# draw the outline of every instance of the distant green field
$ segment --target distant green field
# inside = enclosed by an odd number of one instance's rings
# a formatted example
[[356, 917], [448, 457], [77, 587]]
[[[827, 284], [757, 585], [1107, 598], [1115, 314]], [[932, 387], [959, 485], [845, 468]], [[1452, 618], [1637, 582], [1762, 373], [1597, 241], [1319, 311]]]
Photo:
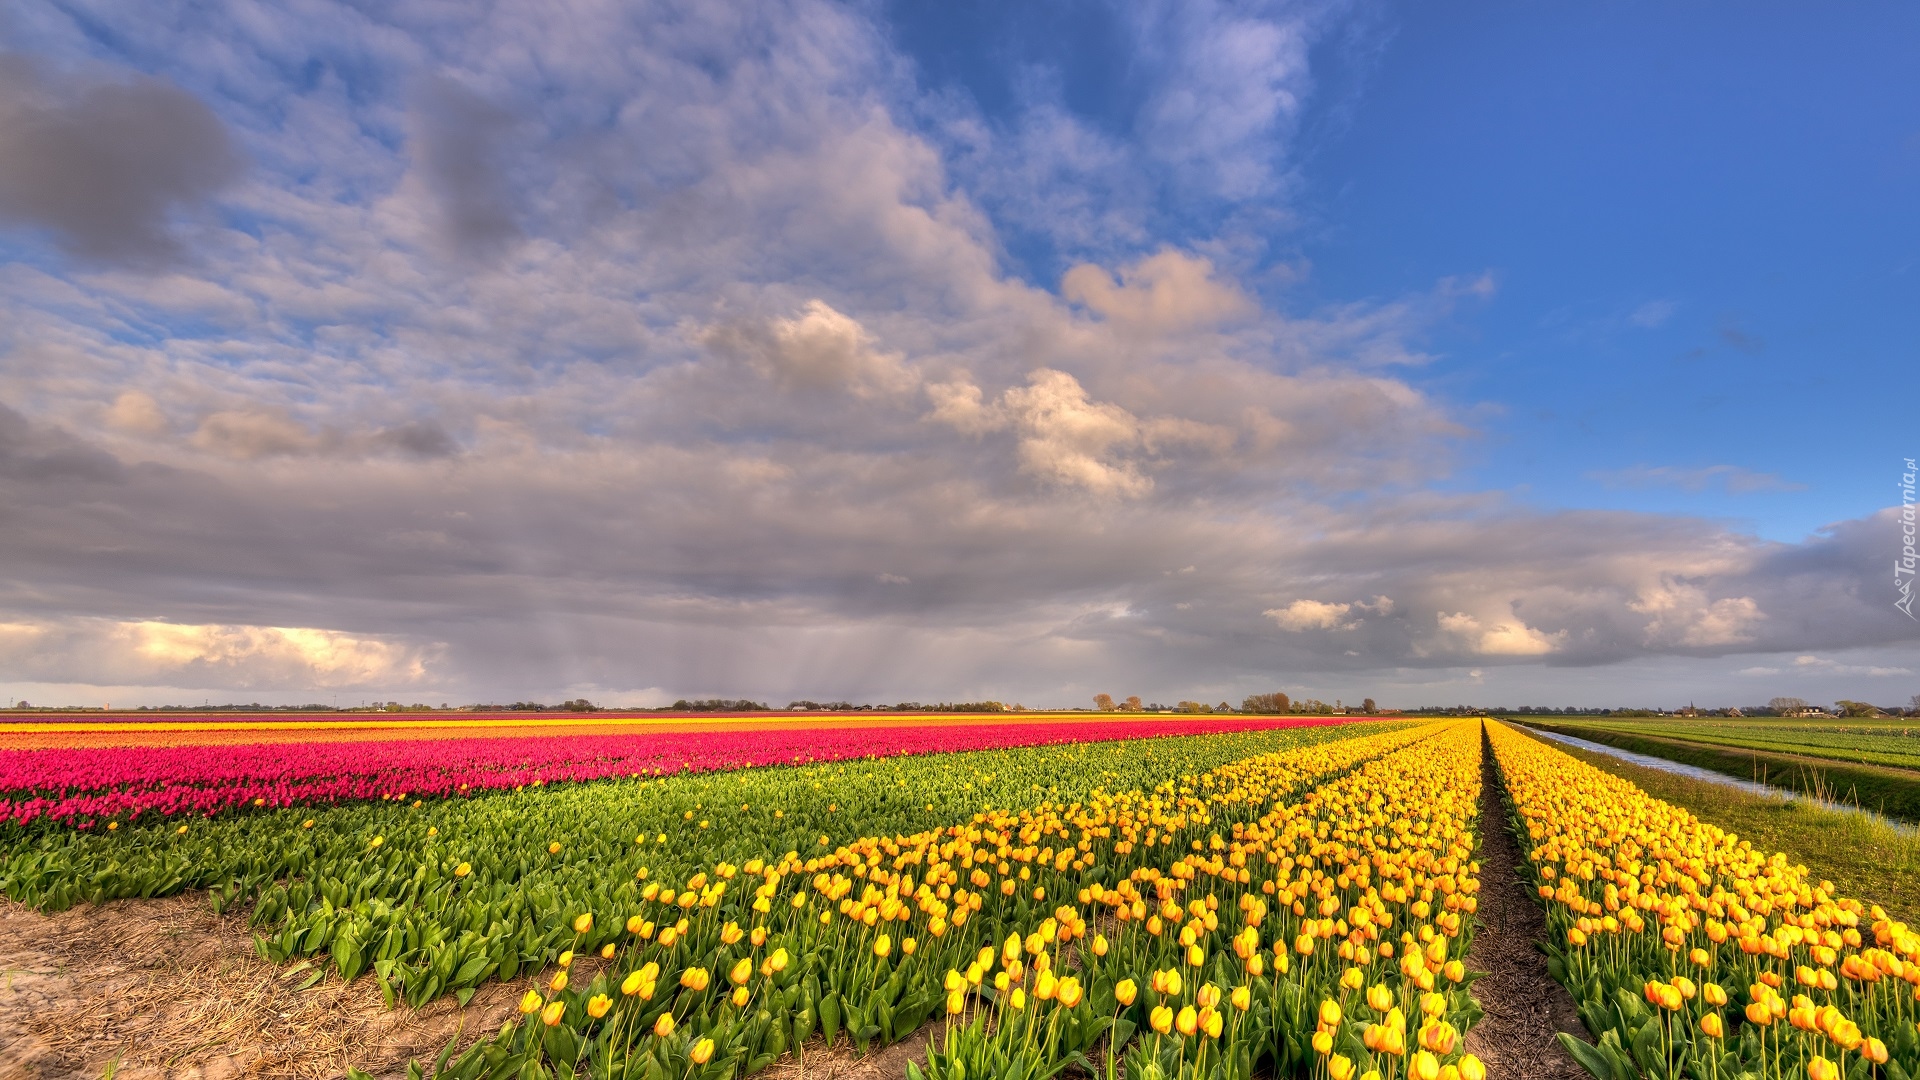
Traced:
[[1700, 767], [1741, 779], [1749, 779], [1834, 802], [1854, 805], [1910, 822], [1920, 822], [1920, 722], [1911, 718], [1826, 720], [1759, 718], [1618, 718], [1572, 716], [1514, 718], [1525, 724], [1631, 751]]
[[1573, 727], [1682, 740], [1734, 748], [1810, 756], [1852, 763], [1920, 770], [1920, 718], [1810, 720], [1771, 718], [1675, 718], [1614, 720], [1602, 717], [1525, 717], [1526, 721], [1548, 727]]

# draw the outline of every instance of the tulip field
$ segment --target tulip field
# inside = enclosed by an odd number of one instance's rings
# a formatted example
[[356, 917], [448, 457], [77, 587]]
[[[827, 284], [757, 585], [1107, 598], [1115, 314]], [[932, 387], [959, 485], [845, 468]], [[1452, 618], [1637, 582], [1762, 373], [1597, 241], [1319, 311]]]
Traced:
[[[342, 741], [324, 738], [335, 725], [309, 725], [319, 738], [291, 745], [197, 740], [192, 745], [148, 747], [135, 754], [120, 748], [44, 748], [0, 756], [0, 819], [26, 824], [44, 816], [82, 829], [113, 828], [146, 815], [207, 815], [238, 808], [309, 806], [361, 800], [436, 799], [525, 786], [887, 756], [1142, 738], [1274, 726], [1274, 722], [1113, 721], [834, 728], [801, 725], [778, 729], [498, 737], [432, 740]], [[1291, 721], [1278, 725], [1290, 727], [1325, 722]]]
[[[1596, 1039], [1568, 1051], [1601, 1080], [1920, 1078], [1920, 938], [1873, 906], [1507, 726], [1474, 720], [1308, 723], [1108, 720], [682, 734], [220, 746], [0, 750], [0, 892], [43, 909], [200, 889], [250, 921], [261, 957], [371, 981], [394, 1007], [469, 995], [488, 980], [532, 980], [513, 1020], [419, 1068], [445, 1078], [564, 1076], [719, 1080], [822, 1051], [863, 1055], [912, 1037], [929, 1043], [918, 1080], [1319, 1077], [1335, 1080], [1484, 1080], [1490, 1069], [1466, 1044], [1482, 1013], [1469, 953], [1478, 932], [1483, 829], [1513, 828], [1524, 860], [1517, 872], [1547, 911], [1546, 960]], [[1483, 776], [1497, 777], [1508, 820], [1482, 820]]]

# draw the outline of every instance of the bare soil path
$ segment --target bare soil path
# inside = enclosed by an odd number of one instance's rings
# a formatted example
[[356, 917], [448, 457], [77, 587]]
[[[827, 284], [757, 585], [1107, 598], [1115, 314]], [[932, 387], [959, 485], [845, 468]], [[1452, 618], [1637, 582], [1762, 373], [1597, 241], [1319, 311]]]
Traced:
[[1488, 973], [1474, 984], [1474, 995], [1486, 1014], [1465, 1038], [1465, 1046], [1487, 1064], [1489, 1076], [1507, 1080], [1588, 1080], [1588, 1073], [1561, 1048], [1556, 1035], [1562, 1031], [1591, 1042], [1568, 992], [1547, 973], [1545, 957], [1533, 944], [1545, 934], [1544, 914], [1519, 873], [1522, 855], [1508, 824], [1508, 812], [1494, 764], [1492, 748], [1483, 733], [1483, 765], [1481, 883], [1478, 917], [1481, 924], [1467, 958], [1469, 969]]
[[[544, 975], [483, 986], [464, 1010], [447, 997], [419, 1009], [387, 1009], [370, 977], [346, 985], [332, 974], [303, 989], [313, 969], [269, 964], [256, 957], [243, 917], [213, 915], [204, 892], [156, 900], [125, 900], [48, 915], [0, 898], [0, 1080], [98, 1080], [111, 1069], [116, 1080], [225, 1080], [242, 1076], [335, 1080], [351, 1065], [383, 1078], [401, 1078], [410, 1059], [427, 1064], [456, 1036], [465, 1045], [514, 1017], [519, 997]], [[845, 1044], [828, 1051], [815, 1039], [803, 1056], [788, 1055], [763, 1074], [776, 1080], [891, 1080], [905, 1075], [907, 1061], [925, 1061], [927, 1040], [939, 1034], [937, 1020], [907, 1039], [859, 1059]], [[595, 958], [576, 960], [578, 975], [590, 975]]]
[[258, 959], [242, 917], [213, 915], [204, 892], [157, 900], [118, 901], [95, 907], [84, 905], [51, 916], [0, 899], [0, 1080], [98, 1079], [112, 1067], [116, 1080], [195, 1080], [247, 1076], [335, 1079], [351, 1064], [375, 1074], [403, 1074], [408, 1059], [432, 1060], [450, 1039], [496, 1031], [529, 981], [484, 986], [465, 1010], [448, 998], [419, 1009], [387, 1009], [371, 979], [345, 984], [331, 975], [302, 990], [313, 970], [276, 967]]

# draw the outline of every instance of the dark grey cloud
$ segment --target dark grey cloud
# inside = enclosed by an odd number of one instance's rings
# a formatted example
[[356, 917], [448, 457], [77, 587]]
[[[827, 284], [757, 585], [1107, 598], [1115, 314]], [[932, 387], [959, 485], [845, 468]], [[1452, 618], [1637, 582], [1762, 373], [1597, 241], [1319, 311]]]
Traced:
[[435, 421], [413, 421], [382, 430], [373, 436], [370, 441], [375, 448], [416, 458], [437, 458], [450, 456], [459, 452], [458, 444], [450, 433]]
[[424, 80], [417, 90], [413, 113], [413, 148], [422, 175], [438, 206], [442, 237], [457, 255], [473, 257], [493, 256], [523, 237], [515, 196], [507, 178], [508, 156], [517, 122], [513, 114], [493, 104], [448, 77], [438, 76]]
[[53, 73], [29, 58], [0, 54], [0, 221], [46, 230], [65, 252], [88, 260], [152, 265], [178, 257], [182, 248], [171, 227], [174, 215], [200, 207], [241, 174], [245, 163], [220, 120], [202, 101], [171, 83], [144, 76], [122, 83], [98, 83]]

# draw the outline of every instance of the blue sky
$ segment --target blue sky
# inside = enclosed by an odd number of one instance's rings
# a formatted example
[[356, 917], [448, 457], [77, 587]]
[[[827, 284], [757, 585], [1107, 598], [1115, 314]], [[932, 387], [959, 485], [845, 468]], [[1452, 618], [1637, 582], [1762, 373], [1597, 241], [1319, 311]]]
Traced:
[[142, 7], [82, 1], [14, 6], [0, 16], [0, 491], [0, 666], [9, 694], [63, 700], [591, 698], [635, 705], [701, 695], [1076, 703], [1096, 692], [1216, 700], [1267, 690], [1388, 702], [1664, 704], [1912, 695], [1920, 625], [1893, 609], [1901, 461], [1912, 454], [1914, 342], [1920, 340], [1920, 13], [1900, 7], [1604, 5], [830, 3]]
[[[1487, 4], [1456, 8], [1385, 4], [1356, 11], [1313, 46], [1315, 90], [1285, 159], [1288, 181], [1254, 204], [1278, 219], [1260, 234], [1264, 268], [1306, 266], [1261, 292], [1270, 303], [1304, 310], [1419, 290], [1446, 276], [1493, 274], [1498, 294], [1431, 328], [1432, 361], [1415, 380], [1437, 393], [1499, 409], [1496, 429], [1457, 483], [1516, 490], [1544, 503], [1720, 515], [1787, 541], [1885, 504], [1912, 396], [1861, 392], [1911, 365], [1920, 333], [1920, 101], [1911, 69], [1920, 11], [1876, 4], [1831, 10], [1764, 4], [1735, 21], [1705, 6]], [[1122, 13], [1104, 4], [946, 6], [896, 2], [886, 15], [924, 86], [970, 98], [991, 121], [1013, 125], [1036, 98], [1057, 101], [1112, 138], [1133, 138], [1143, 96]], [[1162, 234], [1176, 242], [1205, 241], [1247, 203], [1177, 195], [1154, 206]], [[1039, 278], [1060, 273], [1072, 255], [1032, 236], [1009, 239], [1013, 259]]]

